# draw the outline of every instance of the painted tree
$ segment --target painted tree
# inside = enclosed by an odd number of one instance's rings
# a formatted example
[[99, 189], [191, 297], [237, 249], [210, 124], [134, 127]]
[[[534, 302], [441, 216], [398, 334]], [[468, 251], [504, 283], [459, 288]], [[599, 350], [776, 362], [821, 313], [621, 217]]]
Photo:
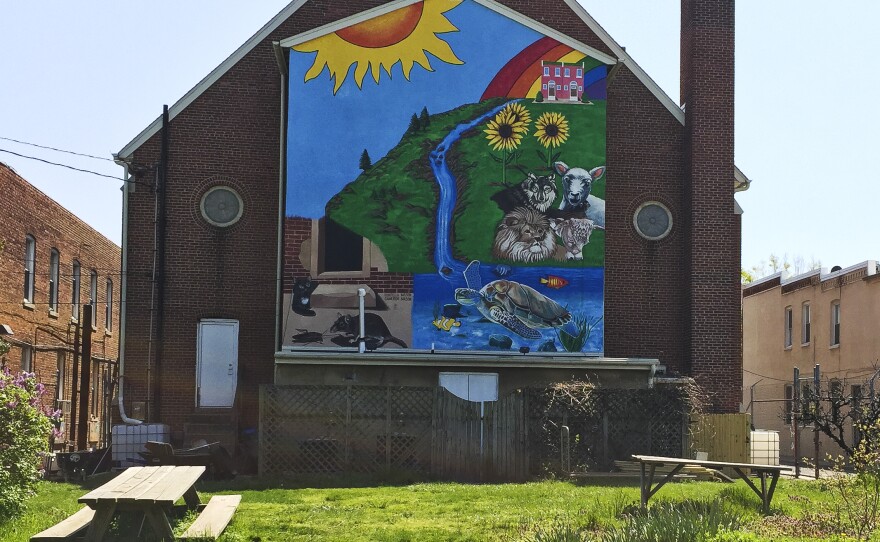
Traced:
[[419, 117], [419, 123], [422, 130], [426, 129], [430, 124], [430, 116], [426, 107], [423, 107]]
[[369, 155], [367, 150], [364, 149], [360, 158], [359, 164], [359, 168], [365, 172], [372, 167], [372, 163]]
[[540, 103], [544, 101], [544, 97], [542, 92], [540, 91], [539, 90], [535, 98], [535, 102]]
[[408, 129], [408, 133], [413, 133], [418, 132], [420, 128], [420, 124], [418, 115], [413, 112]]

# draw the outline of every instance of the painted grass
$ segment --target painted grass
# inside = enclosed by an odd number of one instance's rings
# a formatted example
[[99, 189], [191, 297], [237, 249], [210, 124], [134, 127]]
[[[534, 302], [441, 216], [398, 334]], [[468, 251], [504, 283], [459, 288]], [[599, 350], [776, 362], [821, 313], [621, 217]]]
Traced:
[[[602, 479], [581, 485], [568, 482], [550, 481], [522, 484], [469, 485], [449, 483], [423, 483], [410, 485], [352, 488], [297, 488], [253, 480], [200, 484], [199, 489], [204, 502], [212, 493], [242, 493], [242, 503], [222, 539], [228, 542], [247, 541], [325, 540], [342, 541], [516, 541], [529, 539], [540, 528], [562, 523], [574, 528], [607, 529], [621, 524], [620, 513], [638, 503], [638, 489], [636, 483]], [[804, 516], [828, 508], [831, 496], [815, 483], [782, 480], [773, 503], [773, 517], [763, 519], [756, 496], [741, 481], [733, 485], [704, 482], [675, 483], [665, 486], [654, 499], [669, 502], [721, 498], [738, 511], [749, 531], [762, 533], [755, 540], [822, 540], [802, 531], [800, 538], [766, 530], [767, 524]], [[75, 484], [40, 483], [38, 495], [29, 501], [26, 514], [21, 518], [0, 524], [0, 542], [25, 541], [33, 534], [59, 521], [79, 508], [75, 500], [89, 489]], [[117, 536], [130, 536], [138, 521], [129, 520], [116, 527]], [[177, 520], [175, 530], [180, 533], [194, 517]]]

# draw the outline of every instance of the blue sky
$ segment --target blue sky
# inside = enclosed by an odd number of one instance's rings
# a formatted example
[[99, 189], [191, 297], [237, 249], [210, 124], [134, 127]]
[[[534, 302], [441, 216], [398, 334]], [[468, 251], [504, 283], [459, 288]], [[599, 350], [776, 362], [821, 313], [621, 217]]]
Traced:
[[[847, 265], [880, 257], [873, 241], [878, 195], [875, 135], [880, 119], [876, 88], [880, 88], [880, 71], [874, 69], [880, 49], [880, 37], [875, 22], [880, 19], [880, 1], [852, 0], [834, 5], [818, 0], [778, 0], [765, 2], [737, 1], [736, 162], [755, 181], [750, 191], [736, 196], [743, 208], [743, 263], [748, 268], [773, 252], [819, 259], [826, 265]], [[246, 3], [227, 0], [167, 0], [63, 2], [4, 0], [0, 22], [0, 136], [109, 157], [161, 113], [162, 104], [176, 101], [283, 7], [286, 0]], [[580, 0], [587, 9], [674, 100], [678, 98], [679, 4], [678, 0]], [[0, 152], [0, 159], [115, 242], [120, 240], [121, 183], [42, 164]], [[0, 140], [0, 148], [119, 176], [122, 170], [113, 164], [58, 154]]]

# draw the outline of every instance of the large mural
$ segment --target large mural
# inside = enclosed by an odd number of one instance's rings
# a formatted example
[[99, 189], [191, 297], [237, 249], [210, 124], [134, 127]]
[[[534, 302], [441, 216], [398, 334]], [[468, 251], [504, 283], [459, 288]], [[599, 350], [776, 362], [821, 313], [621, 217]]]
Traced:
[[606, 64], [472, 0], [424, 0], [293, 45], [290, 51], [287, 212], [288, 269], [284, 339], [285, 346], [356, 346], [359, 336], [358, 289], [367, 309], [364, 323], [366, 348], [407, 348], [445, 350], [517, 350], [596, 353], [603, 352], [604, 311]]

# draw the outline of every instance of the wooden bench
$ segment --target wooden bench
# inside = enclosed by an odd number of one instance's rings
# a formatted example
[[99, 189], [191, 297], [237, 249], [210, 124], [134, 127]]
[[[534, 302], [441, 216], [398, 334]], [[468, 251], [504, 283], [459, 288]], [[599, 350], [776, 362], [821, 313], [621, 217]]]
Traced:
[[[694, 465], [712, 469], [731, 468], [757, 495], [761, 500], [764, 512], [769, 513], [770, 505], [781, 471], [791, 471], [790, 467], [744, 463], [738, 463], [653, 456], [633, 455], [633, 459], [640, 463], [641, 506], [646, 507], [649, 499], [687, 465]], [[654, 475], [658, 467], [671, 466], [671, 470], [654, 486]], [[760, 480], [760, 489], [750, 480], [748, 475], [749, 471], [754, 472]], [[769, 488], [767, 483], [770, 476]]]
[[194, 522], [181, 536], [180, 539], [199, 538], [203, 538], [207, 537], [216, 539], [223, 531], [230, 521], [241, 500], [241, 495], [217, 495], [212, 497], [207, 505]]
[[84, 507], [79, 511], [55, 525], [31, 537], [30, 541], [49, 541], [66, 540], [88, 527], [94, 518], [95, 512], [92, 508]]

